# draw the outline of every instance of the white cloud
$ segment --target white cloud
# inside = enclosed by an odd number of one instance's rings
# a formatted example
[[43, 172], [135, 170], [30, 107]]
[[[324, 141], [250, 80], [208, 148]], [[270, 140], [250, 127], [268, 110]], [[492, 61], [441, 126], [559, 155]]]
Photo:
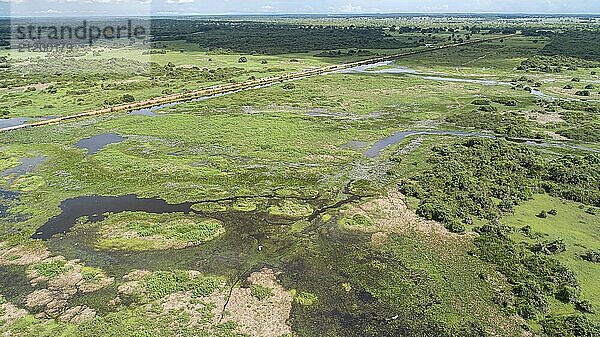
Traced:
[[194, 0], [167, 0], [166, 3], [169, 4], [187, 4], [194, 3]]
[[339, 8], [340, 13], [341, 12], [350, 13], [356, 13], [363, 12], [363, 10], [362, 6], [353, 6], [352, 3], [347, 3]]

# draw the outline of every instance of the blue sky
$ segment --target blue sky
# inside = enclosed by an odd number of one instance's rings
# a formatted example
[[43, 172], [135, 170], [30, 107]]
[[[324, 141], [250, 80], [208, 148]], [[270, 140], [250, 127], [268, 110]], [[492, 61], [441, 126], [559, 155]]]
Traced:
[[424, 12], [429, 13], [452, 12], [460, 12], [473, 13], [478, 12], [525, 13], [600, 13], [600, 0], [370, 0], [320, 0], [291, 0], [283, 1], [255, 0], [218, 0], [214, 1], [198, 0], [0, 0], [0, 15], [27, 16], [99, 15], [132, 15], [163, 14], [246, 14], [269, 13], [388, 13]]

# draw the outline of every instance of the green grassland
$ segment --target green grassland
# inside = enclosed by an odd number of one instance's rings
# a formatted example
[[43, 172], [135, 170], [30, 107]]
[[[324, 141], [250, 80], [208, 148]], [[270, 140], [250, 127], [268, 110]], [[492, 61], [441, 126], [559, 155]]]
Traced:
[[[567, 247], [566, 252], [558, 254], [557, 258], [576, 273], [581, 285], [582, 295], [589, 299], [592, 304], [596, 307], [600, 306], [600, 289], [597, 281], [600, 277], [600, 266], [596, 263], [583, 260], [582, 257], [587, 251], [600, 249], [599, 235], [600, 231], [600, 216], [585, 212], [590, 208], [582, 204], [567, 201], [545, 195], [537, 195], [530, 201], [516, 207], [514, 213], [503, 218], [501, 222], [519, 229], [530, 225], [532, 232], [542, 234], [538, 239], [532, 239], [518, 233], [515, 234], [515, 239], [530, 243], [534, 243], [538, 241], [546, 241], [563, 240]], [[551, 215], [546, 219], [537, 217], [543, 210], [549, 211], [553, 209], [557, 211], [556, 216]], [[571, 307], [563, 308], [564, 312], [571, 313], [575, 310]], [[597, 312], [595, 319], [600, 319]]]

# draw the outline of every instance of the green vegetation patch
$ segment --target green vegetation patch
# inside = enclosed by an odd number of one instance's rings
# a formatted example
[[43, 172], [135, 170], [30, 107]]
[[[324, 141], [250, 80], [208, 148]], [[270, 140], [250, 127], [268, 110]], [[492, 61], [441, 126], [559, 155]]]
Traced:
[[257, 210], [258, 206], [256, 203], [250, 200], [239, 200], [234, 203], [232, 207], [233, 210], [243, 212], [251, 212]]
[[36, 271], [38, 275], [52, 279], [70, 271], [72, 267], [68, 265], [65, 260], [55, 260], [53, 261], [42, 262], [32, 265], [30, 268]]
[[532, 137], [532, 126], [528, 119], [515, 112], [509, 111], [502, 113], [498, 113], [496, 107], [489, 106], [494, 109], [481, 109], [488, 105], [482, 105], [482, 108], [476, 110], [456, 113], [447, 117], [445, 121], [464, 127], [468, 127], [475, 128], [479, 130], [488, 130], [498, 134], [505, 135], [511, 137]]
[[100, 280], [106, 277], [106, 275], [103, 270], [97, 268], [85, 266], [81, 267], [81, 273], [84, 281], [88, 282], [92, 282]]
[[223, 212], [227, 211], [227, 206], [219, 203], [217, 202], [207, 202], [205, 203], [199, 203], [195, 204], [190, 208], [193, 210], [199, 212], [208, 213], [212, 213]]
[[299, 292], [295, 289], [291, 289], [290, 293], [294, 301], [300, 305], [305, 306], [310, 306], [314, 304], [318, 301], [318, 297], [315, 295], [309, 292]]
[[[518, 336], [520, 329], [495, 301], [504, 285], [502, 279], [490, 266], [467, 253], [473, 247], [470, 240], [449, 240], [436, 233], [429, 237], [418, 233], [390, 234], [384, 245], [375, 247], [367, 240], [361, 239], [354, 233], [338, 228], [337, 232], [329, 234], [317, 241], [319, 245], [303, 245], [301, 254], [291, 265], [291, 271], [282, 275], [285, 284], [286, 278], [292, 279], [296, 288], [290, 292], [296, 304], [293, 311], [292, 324], [300, 335], [318, 335], [321, 330], [335, 328], [336, 336], [362, 336], [366, 330], [377, 336], [395, 336], [399, 335], [418, 336], [475, 336], [479, 330], [494, 331], [503, 336]], [[385, 324], [374, 323], [383, 320]]]
[[341, 225], [350, 228], [361, 228], [370, 227], [374, 225], [374, 224], [373, 220], [369, 218], [369, 217], [362, 214], [353, 214], [355, 215], [342, 217], [338, 222]]
[[222, 283], [222, 279], [217, 277], [204, 276], [200, 274], [196, 274], [184, 271], [158, 271], [143, 279], [141, 284], [145, 295], [152, 299], [159, 299], [176, 292], [182, 292], [191, 291], [194, 297], [199, 297], [208, 296], [220, 287]]
[[141, 212], [125, 212], [116, 214], [110, 214], [105, 220], [100, 223], [100, 237], [96, 247], [107, 249], [145, 250], [166, 248], [197, 244], [211, 240], [224, 233], [225, 229], [220, 221], [213, 219], [200, 218], [196, 216], [181, 213], [171, 214], [152, 214]]
[[268, 208], [268, 212], [270, 215], [294, 218], [298, 218], [307, 217], [313, 214], [313, 210], [312, 206], [289, 199], [285, 199], [278, 204], [272, 206]]
[[543, 192], [592, 205], [600, 205], [600, 192], [597, 188], [600, 177], [600, 157], [596, 154], [587, 154], [583, 156], [561, 155], [546, 155], [532, 148], [502, 140], [470, 139], [457, 141], [444, 145], [432, 146], [426, 167], [415, 173], [407, 175], [401, 183], [401, 191], [407, 195], [421, 199], [416, 211], [421, 216], [443, 222], [451, 229], [460, 229], [463, 224], [470, 224], [476, 219], [493, 220], [512, 210], [514, 206], [529, 199], [536, 193]]
[[273, 290], [270, 288], [261, 285], [255, 284], [254, 284], [250, 286], [250, 289], [251, 295], [261, 301], [270, 297], [273, 296]]
[[31, 192], [37, 190], [45, 184], [45, 179], [40, 176], [25, 176], [19, 178], [13, 182], [12, 187], [13, 189], [25, 192]]

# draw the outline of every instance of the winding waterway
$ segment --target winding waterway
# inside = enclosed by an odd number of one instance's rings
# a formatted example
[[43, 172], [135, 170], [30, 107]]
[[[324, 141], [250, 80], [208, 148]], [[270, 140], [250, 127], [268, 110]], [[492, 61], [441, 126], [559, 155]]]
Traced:
[[590, 152], [600, 153], [600, 149], [597, 149], [580, 145], [545, 141], [541, 140], [533, 139], [508, 138], [501, 136], [491, 134], [471, 132], [457, 131], [431, 130], [418, 130], [416, 131], [401, 131], [374, 143], [364, 154], [368, 158], [376, 158], [380, 155], [382, 151], [389, 147], [400, 143], [409, 137], [421, 135], [443, 135], [463, 137], [475, 137], [492, 139], [505, 138], [510, 141], [521, 143], [531, 146], [550, 148], [556, 148], [575, 149]]

